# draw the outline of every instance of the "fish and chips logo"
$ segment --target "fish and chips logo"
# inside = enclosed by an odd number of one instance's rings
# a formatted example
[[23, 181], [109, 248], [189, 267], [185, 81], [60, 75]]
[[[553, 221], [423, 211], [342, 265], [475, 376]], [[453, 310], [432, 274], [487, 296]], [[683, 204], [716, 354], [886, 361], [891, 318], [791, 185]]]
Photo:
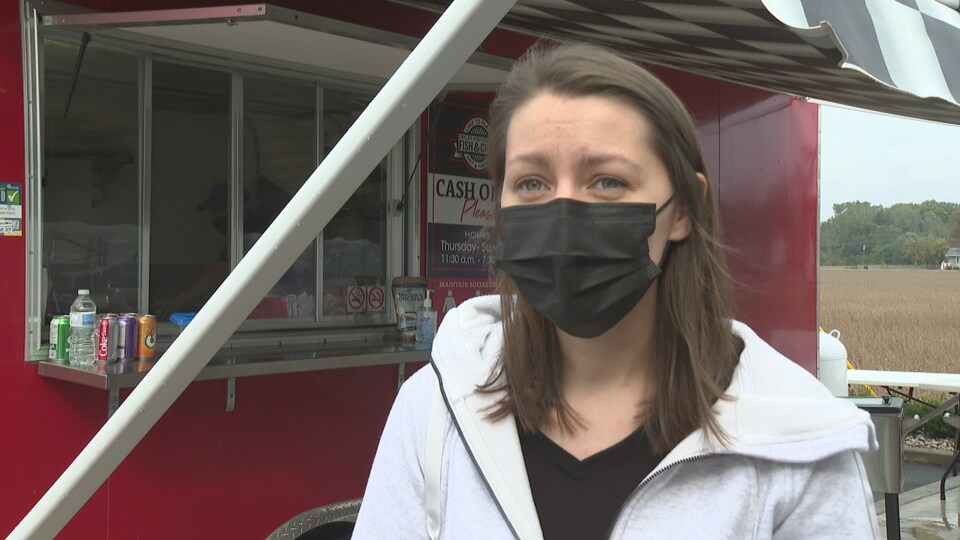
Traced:
[[454, 150], [453, 159], [464, 161], [474, 170], [481, 171], [487, 168], [487, 158], [486, 147], [489, 130], [489, 125], [486, 119], [480, 116], [473, 116], [467, 120], [461, 129], [456, 131], [453, 142]]

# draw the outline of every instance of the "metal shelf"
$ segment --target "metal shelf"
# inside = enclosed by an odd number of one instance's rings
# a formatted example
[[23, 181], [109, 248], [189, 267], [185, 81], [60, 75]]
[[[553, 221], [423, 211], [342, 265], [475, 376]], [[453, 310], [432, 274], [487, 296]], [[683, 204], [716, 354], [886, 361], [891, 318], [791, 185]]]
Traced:
[[[412, 362], [430, 362], [430, 346], [401, 342], [378, 342], [374, 343], [341, 343], [291, 349], [250, 349], [239, 351], [225, 351], [218, 353], [194, 380], [232, 379], [232, 378], [381, 365], [399, 365]], [[43, 360], [38, 362], [39, 375], [105, 390], [110, 390], [135, 387], [155, 363], [151, 361], [118, 362], [88, 366], [75, 366]], [[155, 362], [162, 362], [162, 356]]]
[[[430, 346], [397, 341], [343, 342], [283, 348], [251, 348], [221, 351], [202, 369], [195, 380], [226, 380], [226, 412], [234, 411], [236, 397], [235, 378], [279, 374], [284, 374], [381, 365], [397, 365], [398, 386], [404, 381], [406, 362], [430, 362]], [[120, 389], [135, 387], [155, 364], [163, 361], [162, 356], [155, 361], [116, 362], [108, 364], [96, 363], [90, 366], [77, 366], [45, 360], [37, 362], [40, 376], [74, 383], [107, 391], [107, 417], [111, 416], [120, 406]]]

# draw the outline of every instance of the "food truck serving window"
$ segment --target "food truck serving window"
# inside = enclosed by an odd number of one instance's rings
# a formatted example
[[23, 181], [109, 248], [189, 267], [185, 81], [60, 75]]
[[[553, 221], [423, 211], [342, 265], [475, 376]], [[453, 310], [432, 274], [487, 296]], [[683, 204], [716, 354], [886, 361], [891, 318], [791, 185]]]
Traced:
[[[32, 331], [44, 336], [52, 316], [67, 313], [78, 289], [89, 288], [100, 312], [157, 314], [162, 334], [171, 313], [197, 311], [247, 252], [372, 99], [375, 90], [367, 84], [350, 85], [342, 80], [328, 86], [322, 78], [245, 69], [228, 69], [190, 59], [148, 57], [135, 50], [87, 44], [57, 36], [40, 40], [40, 113], [42, 120], [42, 200], [40, 274], [42, 310]], [[345, 302], [347, 286], [384, 285], [401, 272], [403, 260], [400, 243], [386, 241], [402, 228], [402, 217], [387, 208], [402, 185], [403, 145], [399, 142], [246, 319], [240, 330], [253, 337], [260, 331], [289, 331], [391, 324], [389, 303], [378, 310], [353, 310]]]
[[[44, 248], [42, 257], [48, 283], [45, 319], [67, 312], [78, 288], [90, 288], [100, 312], [151, 312], [166, 320], [171, 313], [197, 311], [315, 169], [320, 153], [329, 151], [372, 98], [369, 90], [326, 88], [317, 82], [244, 74], [161, 60], [145, 61], [128, 52], [88, 47], [71, 96], [71, 75], [80, 46], [46, 38], [44, 42]], [[349, 284], [384, 284], [387, 280], [387, 190], [390, 179], [390, 159], [383, 161], [325, 229], [320, 246], [322, 272], [318, 272], [317, 243], [309, 247], [254, 310], [249, 319], [281, 319], [273, 325], [348, 315], [342, 292]], [[149, 219], [140, 227], [140, 208], [148, 209]], [[72, 103], [68, 116], [62, 116], [68, 98]], [[141, 263], [148, 278], [141, 282]]]

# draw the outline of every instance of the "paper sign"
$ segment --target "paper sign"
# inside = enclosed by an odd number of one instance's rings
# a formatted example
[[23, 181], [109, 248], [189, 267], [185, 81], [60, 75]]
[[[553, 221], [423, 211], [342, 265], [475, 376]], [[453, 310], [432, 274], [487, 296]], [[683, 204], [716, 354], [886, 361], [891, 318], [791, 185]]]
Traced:
[[22, 195], [21, 184], [9, 183], [0, 183], [0, 235], [5, 236], [22, 236]]
[[361, 286], [348, 286], [346, 289], [346, 296], [347, 300], [346, 305], [346, 313], [351, 314], [365, 312], [366, 304], [366, 300], [365, 287]]
[[488, 110], [492, 95], [470, 94], [448, 94], [444, 101], [431, 106], [427, 119], [435, 124], [435, 134], [430, 138], [427, 164], [421, 176], [422, 204], [425, 209], [421, 242], [423, 267], [422, 271], [428, 282], [428, 288], [433, 291], [433, 307], [437, 312], [439, 322], [452, 310], [470, 298], [491, 292], [495, 288], [490, 273], [493, 245], [492, 228], [497, 199], [494, 183], [487, 178], [487, 138], [489, 133]]
[[487, 109], [489, 97], [457, 95], [432, 108], [430, 114], [440, 116], [431, 120], [436, 122], [436, 135], [431, 138], [429, 163], [424, 179], [424, 202], [426, 209], [425, 276], [432, 277], [489, 279], [492, 247], [490, 238], [497, 199], [494, 183], [486, 178], [487, 156], [486, 145], [489, 128]]
[[370, 313], [376, 313], [383, 312], [385, 303], [386, 295], [383, 286], [377, 285], [365, 287], [366, 297], [367, 300], [366, 311]]

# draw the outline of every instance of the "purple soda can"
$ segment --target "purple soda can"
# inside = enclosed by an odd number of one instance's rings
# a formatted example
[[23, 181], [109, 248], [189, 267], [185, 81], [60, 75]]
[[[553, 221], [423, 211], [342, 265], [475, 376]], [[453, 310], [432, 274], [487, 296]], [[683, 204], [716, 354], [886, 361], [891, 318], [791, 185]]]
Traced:
[[123, 314], [117, 321], [117, 341], [118, 357], [121, 362], [131, 361], [137, 359], [138, 335], [138, 322], [136, 318], [136, 314]]

